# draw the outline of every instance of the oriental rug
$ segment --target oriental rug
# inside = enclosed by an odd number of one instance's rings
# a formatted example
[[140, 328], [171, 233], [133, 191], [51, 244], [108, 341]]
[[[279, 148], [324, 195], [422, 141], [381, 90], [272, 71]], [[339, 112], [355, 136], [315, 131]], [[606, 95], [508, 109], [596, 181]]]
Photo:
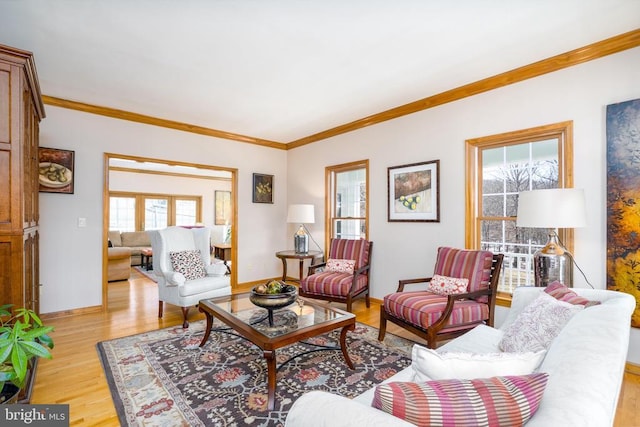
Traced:
[[[325, 350], [301, 355], [282, 365], [277, 374], [275, 411], [267, 411], [267, 367], [261, 350], [250, 342], [236, 335], [213, 331], [205, 346], [199, 347], [204, 330], [204, 321], [193, 322], [186, 331], [180, 326], [98, 343], [97, 347], [121, 424], [134, 426], [283, 426], [288, 411], [295, 400], [307, 391], [322, 390], [352, 398], [381, 382], [409, 365], [412, 342], [388, 333], [383, 344], [377, 341], [377, 329], [358, 323], [355, 330], [347, 334], [348, 351], [355, 366], [354, 371], [348, 368], [340, 351]], [[309, 350], [308, 346], [298, 343], [277, 350], [278, 365], [295, 355]], [[319, 344], [339, 343], [339, 330], [307, 340]]]

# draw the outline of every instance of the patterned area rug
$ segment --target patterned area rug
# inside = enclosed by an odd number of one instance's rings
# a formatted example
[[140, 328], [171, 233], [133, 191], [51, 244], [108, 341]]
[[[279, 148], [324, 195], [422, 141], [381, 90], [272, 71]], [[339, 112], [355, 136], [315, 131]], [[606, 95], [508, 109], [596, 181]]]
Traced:
[[[232, 334], [213, 331], [204, 348], [199, 347], [204, 328], [204, 321], [191, 323], [188, 330], [176, 327], [98, 343], [97, 347], [107, 378], [115, 405], [122, 425], [141, 426], [282, 426], [289, 408], [297, 398], [307, 391], [322, 390], [353, 398], [409, 365], [412, 342], [388, 333], [383, 344], [377, 341], [377, 329], [361, 324], [347, 335], [348, 350], [355, 367], [354, 371], [348, 368], [340, 351], [323, 350], [302, 355], [283, 365], [277, 375], [275, 411], [267, 411], [266, 364], [260, 350], [249, 341]], [[278, 365], [291, 357], [309, 350], [310, 346], [299, 343], [277, 350]], [[339, 343], [339, 330], [308, 340], [318, 344]]]

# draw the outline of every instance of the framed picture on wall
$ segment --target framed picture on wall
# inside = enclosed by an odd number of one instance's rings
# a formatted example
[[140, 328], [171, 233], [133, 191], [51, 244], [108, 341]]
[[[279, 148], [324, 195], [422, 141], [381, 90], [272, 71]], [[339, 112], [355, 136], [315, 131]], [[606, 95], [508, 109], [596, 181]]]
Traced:
[[439, 222], [439, 160], [390, 167], [388, 169], [388, 222]]
[[221, 191], [215, 190], [215, 225], [228, 225], [231, 220], [231, 191]]
[[74, 151], [41, 147], [39, 149], [39, 192], [73, 194], [75, 178], [74, 173]]
[[274, 177], [273, 175], [269, 175], [254, 173], [253, 176], [253, 192], [252, 190], [253, 198], [253, 203], [273, 203], [273, 181]]
[[[607, 289], [628, 293], [640, 301], [640, 290], [637, 284], [637, 266], [640, 260], [640, 238], [637, 233], [638, 221], [638, 206], [640, 202], [640, 191], [638, 187], [639, 165], [637, 154], [638, 146], [638, 125], [640, 121], [640, 99], [634, 99], [606, 106], [607, 174], [607, 210], [607, 265]], [[631, 319], [631, 327], [640, 328], [640, 309], [637, 304]]]

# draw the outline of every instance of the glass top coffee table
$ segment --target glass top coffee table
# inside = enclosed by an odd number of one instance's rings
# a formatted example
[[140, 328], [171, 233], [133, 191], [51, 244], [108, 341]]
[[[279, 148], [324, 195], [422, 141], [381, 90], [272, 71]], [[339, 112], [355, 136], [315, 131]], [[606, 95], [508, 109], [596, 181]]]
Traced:
[[345, 341], [347, 331], [355, 329], [355, 314], [300, 298], [290, 306], [274, 311], [273, 326], [268, 325], [268, 311], [253, 304], [249, 299], [249, 293], [233, 295], [203, 300], [199, 302], [199, 310], [206, 315], [206, 330], [199, 347], [205, 346], [213, 326], [214, 317], [232, 329], [240, 336], [250, 341], [262, 350], [267, 364], [267, 377], [268, 410], [273, 410], [275, 406], [276, 373], [279, 368], [276, 364], [276, 349], [341, 328], [339, 347], [327, 347], [306, 343], [318, 348], [310, 351], [331, 350], [341, 350], [348, 367], [355, 369], [348, 354]]

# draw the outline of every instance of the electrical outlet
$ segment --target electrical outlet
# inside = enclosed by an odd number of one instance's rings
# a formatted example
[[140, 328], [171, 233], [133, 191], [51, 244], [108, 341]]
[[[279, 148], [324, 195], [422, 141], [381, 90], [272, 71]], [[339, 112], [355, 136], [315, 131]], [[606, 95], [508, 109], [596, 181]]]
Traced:
[[78, 227], [86, 227], [87, 225], [87, 218], [81, 217], [79, 217], [78, 220]]

